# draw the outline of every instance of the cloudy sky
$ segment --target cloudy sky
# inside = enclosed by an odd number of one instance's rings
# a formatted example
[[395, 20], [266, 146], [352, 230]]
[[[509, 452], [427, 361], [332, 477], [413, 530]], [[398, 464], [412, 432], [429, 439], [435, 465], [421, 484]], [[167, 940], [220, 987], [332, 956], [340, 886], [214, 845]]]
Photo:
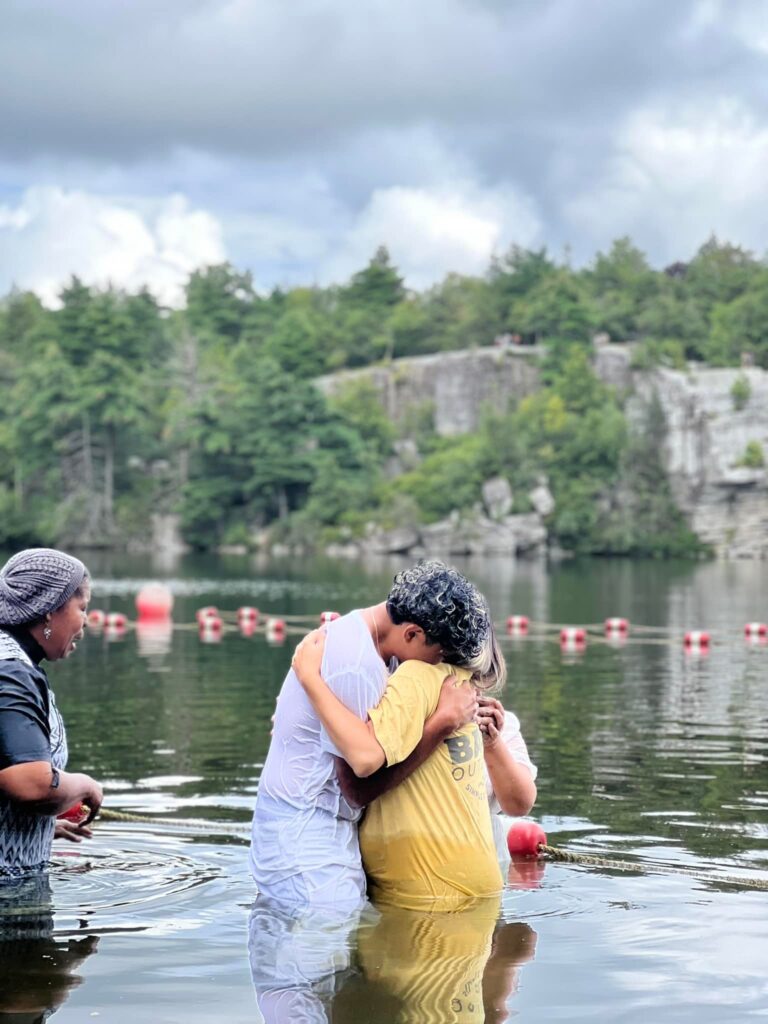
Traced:
[[132, 288], [147, 282], [165, 302], [178, 302], [181, 284], [193, 267], [226, 259], [253, 272], [257, 287], [340, 281], [364, 265], [377, 245], [387, 243], [409, 286], [422, 289], [451, 270], [478, 274], [511, 243], [541, 246], [580, 265], [627, 233], [660, 265], [689, 256], [712, 233], [763, 254], [768, 246], [768, 11], [765, 0], [162, 0], [0, 0], [0, 295], [15, 283], [52, 299], [69, 274]]

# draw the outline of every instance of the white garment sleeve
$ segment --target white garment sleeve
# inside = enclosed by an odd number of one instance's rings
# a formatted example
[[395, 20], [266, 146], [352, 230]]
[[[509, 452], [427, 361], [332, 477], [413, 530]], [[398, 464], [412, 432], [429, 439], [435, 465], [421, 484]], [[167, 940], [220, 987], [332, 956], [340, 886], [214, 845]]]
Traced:
[[[521, 733], [519, 720], [513, 712], [506, 710], [504, 724], [502, 732], [502, 740], [516, 762], [526, 766], [530, 771], [532, 779], [536, 780], [538, 770], [529, 757], [526, 743]], [[486, 790], [492, 814], [502, 814], [501, 809], [494, 793], [490, 778], [486, 770]]]
[[[383, 669], [380, 675], [374, 676], [359, 665], [355, 665], [326, 674], [323, 670], [323, 678], [331, 690], [342, 702], [349, 709], [362, 720], [366, 721], [368, 717], [368, 709], [378, 704], [386, 684], [386, 674]], [[342, 756], [330, 739], [324, 727], [320, 728], [320, 746], [322, 751], [337, 756]]]

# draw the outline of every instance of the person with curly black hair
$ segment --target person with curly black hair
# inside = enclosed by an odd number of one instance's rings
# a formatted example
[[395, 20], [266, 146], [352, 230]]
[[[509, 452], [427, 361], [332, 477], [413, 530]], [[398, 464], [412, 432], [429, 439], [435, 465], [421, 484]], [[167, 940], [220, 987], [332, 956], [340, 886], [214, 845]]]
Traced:
[[[285, 679], [277, 702], [272, 739], [260, 780], [253, 822], [250, 864], [260, 894], [280, 901], [320, 906], [357, 905], [366, 899], [366, 881], [360, 857], [357, 829], [362, 810], [348, 786], [355, 780], [292, 670]], [[392, 671], [402, 662], [439, 664], [445, 660], [444, 644], [455, 659], [476, 656], [491, 625], [483, 597], [459, 572], [437, 561], [423, 562], [397, 575], [386, 602], [349, 613], [329, 624], [322, 668], [327, 685], [362, 726], [383, 695]], [[441, 698], [428, 721], [420, 720], [419, 741], [410, 757], [390, 770], [396, 782], [420, 765], [443, 740], [477, 715], [477, 693], [467, 684], [456, 687], [451, 681], [440, 689]], [[355, 764], [358, 774], [366, 774], [366, 765]]]
[[[474, 720], [453, 731], [413, 772], [369, 805], [359, 830], [360, 847], [371, 898], [378, 905], [389, 904], [409, 909], [456, 909], [469, 899], [491, 897], [500, 893], [503, 883], [495, 846], [485, 783], [483, 736]], [[320, 629], [303, 640], [294, 654], [293, 667], [329, 736], [354, 773], [361, 777], [405, 761], [419, 743], [425, 721], [436, 710], [442, 685], [447, 676], [483, 691], [504, 683], [505, 665], [484, 600], [472, 586], [455, 594], [436, 588], [416, 609], [431, 637], [439, 633], [451, 659], [435, 664], [412, 660], [402, 663], [390, 678], [379, 704], [369, 709], [366, 723], [347, 709], [326, 684], [321, 671], [325, 635]], [[396, 579], [394, 607], [399, 589], [412, 585], [408, 578]]]

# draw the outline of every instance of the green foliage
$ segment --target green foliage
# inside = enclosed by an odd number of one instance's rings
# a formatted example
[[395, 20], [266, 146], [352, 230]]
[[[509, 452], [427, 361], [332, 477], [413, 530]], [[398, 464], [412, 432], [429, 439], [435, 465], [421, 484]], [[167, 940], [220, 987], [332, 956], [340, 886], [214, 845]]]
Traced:
[[565, 269], [543, 275], [532, 290], [513, 304], [512, 315], [515, 331], [546, 343], [552, 352], [557, 352], [574, 344], [588, 345], [595, 320], [589, 297], [584, 287], [576, 277]]
[[748, 290], [761, 270], [761, 265], [752, 254], [736, 246], [721, 243], [713, 236], [700, 249], [689, 265], [685, 277], [687, 290], [707, 313], [717, 304], [732, 302]]
[[650, 268], [643, 253], [631, 244], [629, 238], [621, 238], [613, 243], [611, 250], [606, 254], [598, 253], [593, 266], [585, 275], [586, 282], [593, 296], [595, 325], [598, 330], [607, 332], [613, 341], [623, 341], [636, 337], [640, 330], [640, 317], [645, 307], [658, 291], [659, 287], [657, 276]]
[[705, 355], [713, 365], [737, 365], [745, 351], [749, 353], [758, 365], [768, 368], [768, 269], [753, 278], [754, 286], [729, 303], [717, 303], [712, 310], [710, 334], [705, 347]]
[[[227, 264], [202, 268], [189, 276], [185, 309], [162, 310], [146, 288], [135, 293], [93, 288], [74, 277], [61, 292], [59, 309], [46, 309], [34, 294], [12, 291], [0, 305], [0, 543], [108, 543], [122, 539], [145, 540], [152, 513], [178, 511], [188, 541], [203, 548], [225, 541], [249, 544], [257, 529], [274, 525], [295, 538], [358, 535], [371, 518], [383, 524], [434, 520], [479, 502], [483, 480], [498, 473], [512, 482], [516, 510], [527, 510], [529, 490], [546, 474], [557, 504], [550, 523], [558, 542], [572, 550], [652, 554], [697, 550], [666, 486], [654, 429], [629, 432], [616, 395], [591, 372], [592, 333], [606, 330], [614, 341], [637, 339], [633, 365], [684, 367], [687, 360], [705, 358], [722, 365], [739, 365], [744, 352], [768, 367], [768, 268], [746, 251], [710, 240], [689, 263], [656, 272], [628, 239], [619, 239], [586, 270], [574, 270], [541, 251], [512, 247], [480, 277], [452, 274], [421, 294], [409, 292], [384, 247], [345, 284], [257, 293], [250, 276]], [[518, 344], [541, 344], [543, 388], [506, 413], [487, 414], [477, 433], [447, 440], [436, 435], [434, 403], [428, 398], [406, 411], [395, 428], [371, 382], [352, 381], [327, 402], [310, 381], [319, 374], [412, 356], [490, 345], [501, 334], [513, 334]], [[396, 480], [384, 480], [397, 440], [416, 440], [420, 464]], [[732, 394], [735, 406], [749, 399], [738, 379]]]
[[378, 392], [370, 380], [363, 379], [347, 382], [329, 403], [329, 409], [354, 431], [379, 459], [384, 458], [390, 454], [395, 436], [394, 426], [386, 414]]
[[751, 396], [751, 388], [749, 380], [744, 374], [740, 374], [734, 381], [731, 387], [730, 392], [733, 407], [737, 412], [746, 407]]
[[754, 469], [761, 469], [766, 465], [764, 451], [760, 441], [752, 440], [747, 443], [744, 453], [737, 462], [738, 466]]
[[633, 350], [631, 364], [633, 369], [646, 370], [661, 366], [683, 371], [686, 367], [685, 350], [682, 343], [676, 339], [662, 339], [649, 338], [641, 343]]
[[408, 495], [416, 502], [425, 522], [434, 522], [449, 514], [454, 509], [469, 511], [474, 503], [479, 500], [481, 485], [485, 477], [483, 464], [484, 452], [484, 439], [474, 434], [446, 441], [443, 447], [425, 458], [418, 468], [399, 477], [390, 485], [392, 492], [401, 495]]

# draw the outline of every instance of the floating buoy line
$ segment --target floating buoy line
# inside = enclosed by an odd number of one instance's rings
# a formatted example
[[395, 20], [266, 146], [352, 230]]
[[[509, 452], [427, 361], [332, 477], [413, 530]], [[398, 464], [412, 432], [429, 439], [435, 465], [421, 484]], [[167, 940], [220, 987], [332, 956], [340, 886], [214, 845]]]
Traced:
[[[218, 643], [226, 633], [236, 631], [246, 637], [262, 634], [272, 645], [280, 645], [290, 636], [302, 635], [309, 630], [333, 621], [341, 614], [337, 611], [326, 610], [318, 614], [285, 614], [265, 613], [256, 607], [245, 605], [233, 610], [221, 610], [211, 604], [197, 609], [194, 623], [178, 623], [171, 620], [172, 597], [165, 588], [155, 585], [148, 597], [145, 587], [136, 598], [138, 618], [133, 622], [123, 613], [93, 609], [87, 614], [91, 630], [103, 632], [108, 639], [120, 639], [132, 627], [140, 634], [170, 635], [172, 631], [196, 630], [202, 642]], [[739, 631], [716, 638], [710, 631], [699, 628], [681, 632], [679, 628], [633, 624], [626, 617], [612, 616], [599, 623], [576, 624], [540, 622], [521, 614], [515, 614], [496, 624], [498, 632], [516, 640], [557, 640], [564, 653], [584, 653], [588, 644], [599, 643], [618, 648], [630, 642], [634, 645], [679, 645], [689, 655], [705, 655], [718, 643], [735, 640], [737, 635], [750, 647], [768, 647], [768, 624], [760, 621], [747, 622]]]
[[[646, 861], [633, 861], [570, 850], [550, 844], [541, 826], [529, 820], [522, 819], [511, 823], [506, 837], [510, 856], [527, 860], [540, 859], [613, 871], [678, 875], [704, 882], [738, 886], [753, 889], [768, 890], [768, 878], [752, 876], [722, 874], [701, 869]], [[113, 810], [102, 807], [95, 821], [135, 824], [177, 831], [203, 833], [210, 836], [228, 834], [251, 836], [251, 826], [234, 822], [211, 821], [198, 819], [175, 819]]]

